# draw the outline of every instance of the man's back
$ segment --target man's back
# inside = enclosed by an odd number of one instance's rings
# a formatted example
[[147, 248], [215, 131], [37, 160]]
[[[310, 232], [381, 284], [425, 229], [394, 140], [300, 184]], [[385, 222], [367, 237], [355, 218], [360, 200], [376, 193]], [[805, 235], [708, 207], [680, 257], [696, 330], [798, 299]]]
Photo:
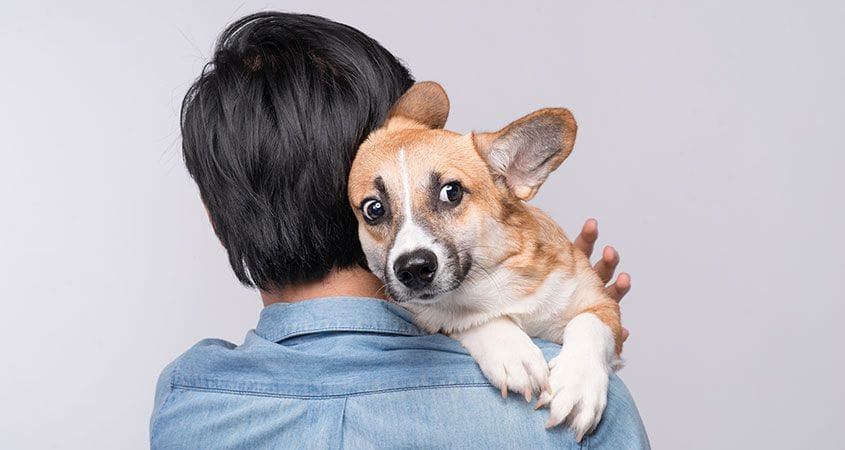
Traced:
[[[532, 405], [514, 395], [505, 400], [486, 380], [475, 363], [457, 341], [443, 335], [428, 335], [416, 328], [405, 311], [394, 305], [375, 299], [340, 297], [271, 305], [263, 310], [257, 328], [249, 333], [241, 347], [219, 340], [203, 340], [167, 367], [159, 380], [151, 425], [151, 445], [155, 448], [217, 448], [222, 447], [295, 448], [580, 448], [568, 428], [543, 429], [549, 412], [532, 410]], [[646, 435], [630, 394], [618, 378], [611, 377], [607, 408], [596, 432], [582, 441], [583, 448], [648, 448]], [[549, 359], [559, 351], [559, 346], [543, 341], [536, 341]]]

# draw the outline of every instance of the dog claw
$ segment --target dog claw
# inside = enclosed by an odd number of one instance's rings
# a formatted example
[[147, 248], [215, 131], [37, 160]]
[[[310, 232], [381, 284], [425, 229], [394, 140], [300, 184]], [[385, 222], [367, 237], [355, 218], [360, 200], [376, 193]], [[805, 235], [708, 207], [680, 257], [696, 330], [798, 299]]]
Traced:
[[501, 388], [501, 395], [503, 399], [507, 399], [507, 394], [508, 392], [506, 384], [503, 384]]
[[526, 402], [530, 403], [532, 399], [532, 392], [530, 388], [526, 388], [526, 389], [523, 393], [524, 399], [525, 397]]
[[576, 439], [576, 443], [578, 443], [580, 444], [585, 434], [585, 432], [583, 431], [581, 431], [577, 433]]
[[534, 408], [534, 410], [538, 410], [543, 407], [547, 405], [550, 401], [552, 397], [552, 396], [547, 393], [548, 392], [544, 392], [542, 393], [541, 393], [536, 404]]

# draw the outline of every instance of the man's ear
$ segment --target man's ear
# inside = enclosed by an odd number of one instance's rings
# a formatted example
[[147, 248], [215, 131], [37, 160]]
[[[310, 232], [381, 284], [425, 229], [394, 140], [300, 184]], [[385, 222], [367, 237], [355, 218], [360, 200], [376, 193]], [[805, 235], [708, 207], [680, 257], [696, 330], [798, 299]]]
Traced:
[[388, 129], [394, 128], [421, 128], [438, 129], [444, 127], [448, 117], [450, 106], [448, 97], [445, 91], [438, 83], [431, 81], [415, 83], [409, 90], [404, 93], [391, 109], [384, 126]]
[[577, 126], [573, 116], [566, 108], [549, 108], [540, 110], [518, 119], [498, 132], [473, 134], [473, 139], [477, 150], [494, 172], [502, 177], [511, 191], [519, 198], [526, 201], [532, 198], [550, 173], [558, 167], [570, 154], [574, 145]]

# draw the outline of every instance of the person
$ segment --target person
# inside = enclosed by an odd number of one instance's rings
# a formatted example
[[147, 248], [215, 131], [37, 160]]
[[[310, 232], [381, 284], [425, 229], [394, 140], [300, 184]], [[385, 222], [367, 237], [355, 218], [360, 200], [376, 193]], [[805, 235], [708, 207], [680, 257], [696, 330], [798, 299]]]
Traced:
[[[215, 339], [202, 340], [166, 367], [158, 380], [150, 426], [152, 448], [395, 448], [573, 448], [579, 446], [567, 426], [544, 430], [548, 410], [536, 411], [517, 395], [504, 399], [485, 379], [474, 361], [457, 341], [441, 334], [425, 334], [416, 327], [406, 311], [387, 300], [379, 280], [368, 272], [358, 238], [356, 220], [346, 200], [347, 174], [358, 145], [383, 120], [394, 101], [415, 82], [406, 68], [377, 42], [352, 27], [311, 15], [264, 12], [237, 19], [220, 36], [212, 59], [183, 99], [181, 119], [184, 159], [238, 280], [258, 289], [265, 306], [255, 329], [248, 332], [242, 346]], [[602, 422], [580, 445], [592, 448], [648, 448], [647, 436], [633, 400], [623, 383], [613, 374]], [[589, 255], [598, 236], [597, 221], [588, 220], [575, 243]], [[620, 260], [613, 248], [606, 248], [596, 268], [608, 282]], [[606, 289], [619, 300], [630, 288], [630, 278], [623, 273]], [[561, 347], [536, 339], [548, 359]]]

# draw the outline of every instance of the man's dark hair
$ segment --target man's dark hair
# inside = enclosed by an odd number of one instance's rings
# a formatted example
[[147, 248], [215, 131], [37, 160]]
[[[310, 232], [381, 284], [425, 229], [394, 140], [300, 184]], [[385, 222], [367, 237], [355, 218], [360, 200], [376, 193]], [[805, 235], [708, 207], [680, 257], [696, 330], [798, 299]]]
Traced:
[[392, 104], [414, 83], [408, 69], [382, 46], [355, 28], [316, 16], [263, 11], [243, 18], [230, 25], [219, 38], [212, 58], [183, 100], [181, 114], [183, 153], [188, 171], [196, 181], [215, 230], [228, 254], [231, 265], [242, 284], [268, 289], [322, 278], [333, 268], [347, 268], [365, 262], [357, 235], [357, 222], [347, 202], [347, 176], [358, 145], [384, 120]]

